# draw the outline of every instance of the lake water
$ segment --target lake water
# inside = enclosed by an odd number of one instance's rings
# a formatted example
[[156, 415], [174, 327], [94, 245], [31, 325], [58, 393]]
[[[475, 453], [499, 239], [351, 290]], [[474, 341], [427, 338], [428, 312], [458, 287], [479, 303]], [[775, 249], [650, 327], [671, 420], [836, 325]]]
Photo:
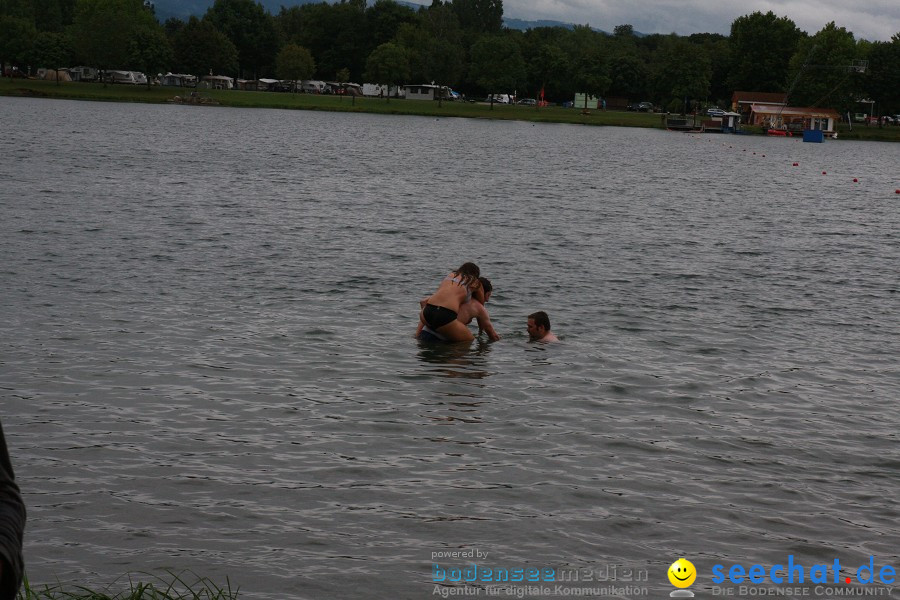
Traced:
[[[432, 598], [434, 565], [616, 570], [650, 574], [628, 598], [664, 598], [672, 589], [664, 572], [677, 557], [687, 556], [700, 572], [693, 591], [709, 597], [714, 564], [832, 563], [837, 557], [850, 577], [863, 562], [900, 566], [898, 413], [900, 309], [900, 145], [668, 133], [654, 130], [290, 111], [115, 104], [0, 98], [0, 264], [2, 421], [29, 512], [25, 554], [30, 581], [102, 586], [127, 573], [188, 570], [234, 586], [247, 598]], [[421, 346], [412, 338], [419, 303], [449, 270], [466, 261], [477, 262], [496, 288], [488, 308], [502, 341], [463, 348]], [[525, 332], [526, 314], [546, 309], [561, 344], [530, 345]], [[452, 550], [488, 553], [478, 560], [432, 554]], [[487, 586], [458, 585], [439, 589], [487, 594]]]

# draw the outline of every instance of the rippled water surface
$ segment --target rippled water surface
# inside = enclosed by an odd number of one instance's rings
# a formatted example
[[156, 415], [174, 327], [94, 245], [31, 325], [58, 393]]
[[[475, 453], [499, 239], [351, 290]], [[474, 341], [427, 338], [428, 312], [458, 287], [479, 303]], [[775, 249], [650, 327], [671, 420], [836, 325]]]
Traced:
[[[651, 597], [670, 591], [663, 572], [677, 556], [691, 557], [700, 572], [698, 591], [709, 588], [712, 564], [806, 562], [899, 564], [898, 473], [900, 195], [900, 146], [837, 140], [815, 145], [793, 140], [509, 122], [0, 98], [0, 264], [2, 421], [29, 511], [25, 556], [31, 581], [103, 585], [128, 572], [187, 569], [240, 587], [246, 598], [431, 598], [432, 552], [478, 548], [493, 565], [585, 568], [607, 565], [649, 569]], [[488, 307], [502, 341], [457, 348], [419, 346], [413, 338], [419, 298], [432, 292], [447, 271], [472, 259], [496, 286]], [[562, 343], [540, 347], [526, 342], [525, 316], [546, 309]]]

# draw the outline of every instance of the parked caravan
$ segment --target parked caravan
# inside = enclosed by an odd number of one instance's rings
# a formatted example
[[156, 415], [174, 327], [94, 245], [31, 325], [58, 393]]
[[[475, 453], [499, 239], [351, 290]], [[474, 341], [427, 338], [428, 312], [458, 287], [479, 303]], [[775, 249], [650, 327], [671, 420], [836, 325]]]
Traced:
[[391, 86], [389, 94], [388, 93], [388, 85], [366, 83], [362, 85], [362, 93], [364, 96], [375, 97], [384, 97], [388, 95], [392, 98], [405, 98], [405, 89], [401, 86]]
[[377, 97], [384, 96], [387, 92], [387, 86], [379, 84], [364, 83], [362, 86], [362, 92], [364, 96], [373, 97]]
[[186, 74], [178, 74], [168, 73], [165, 75], [159, 75], [158, 80], [159, 78], [160, 85], [164, 86], [185, 87], [196, 87], [197, 83], [197, 76]]
[[199, 87], [203, 87], [209, 89], [225, 89], [229, 90], [234, 88], [234, 79], [226, 76], [206, 75], [201, 78], [201, 83]]
[[325, 82], [329, 89], [328, 93], [340, 95], [359, 96], [363, 95], [361, 86], [359, 84], [340, 82]]
[[97, 68], [92, 67], [82, 66], [78, 66], [67, 69], [72, 80], [73, 81], [92, 82], [97, 81], [99, 73]]
[[406, 99], [427, 100], [439, 100], [437, 99], [449, 100], [453, 99], [450, 88], [446, 86], [439, 86], [431, 84], [421, 84], [417, 85], [407, 85], [403, 86]]
[[103, 74], [104, 81], [108, 83], [142, 85], [147, 85], [147, 78], [142, 72], [115, 70], [105, 70]]
[[324, 81], [318, 80], [303, 80], [301, 84], [301, 91], [305, 93], [312, 93], [319, 94], [326, 93], [326, 85]]

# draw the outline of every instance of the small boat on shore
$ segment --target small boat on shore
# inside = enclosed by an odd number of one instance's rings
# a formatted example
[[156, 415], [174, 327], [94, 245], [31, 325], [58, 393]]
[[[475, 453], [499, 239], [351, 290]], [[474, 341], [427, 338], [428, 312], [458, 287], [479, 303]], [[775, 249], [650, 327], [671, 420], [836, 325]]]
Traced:
[[191, 92], [191, 94], [187, 96], [181, 96], [177, 95], [171, 99], [168, 100], [169, 103], [199, 105], [219, 105], [218, 101], [207, 96], [203, 96], [195, 92]]

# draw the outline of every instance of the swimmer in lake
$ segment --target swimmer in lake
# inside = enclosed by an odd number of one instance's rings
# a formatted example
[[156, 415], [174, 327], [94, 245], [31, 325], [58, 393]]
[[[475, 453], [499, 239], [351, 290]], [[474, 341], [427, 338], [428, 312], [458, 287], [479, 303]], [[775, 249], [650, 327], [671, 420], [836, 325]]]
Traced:
[[[484, 294], [484, 304], [473, 298], [461, 305], [456, 319], [467, 326], [475, 318], [479, 327], [479, 335], [484, 331], [491, 341], [497, 341], [501, 339], [494, 329], [485, 306], [492, 294], [492, 284], [486, 277], [479, 277]], [[420, 321], [415, 337], [421, 341], [448, 341], [426, 325]], [[425, 298], [420, 303], [423, 307], [429, 302], [430, 298]]]
[[555, 342], [559, 341], [556, 335], [550, 332], [551, 325], [547, 313], [543, 311], [539, 311], [532, 314], [527, 317], [527, 330], [529, 335], [530, 341], [537, 342]]
[[450, 272], [441, 282], [436, 292], [426, 299], [426, 303], [420, 313], [420, 322], [431, 331], [449, 341], [453, 342], [472, 341], [474, 336], [465, 324], [457, 319], [462, 305], [473, 298], [483, 305], [485, 299], [483, 287], [479, 279], [480, 271], [479, 267], [473, 263], [467, 262], [454, 271]]

